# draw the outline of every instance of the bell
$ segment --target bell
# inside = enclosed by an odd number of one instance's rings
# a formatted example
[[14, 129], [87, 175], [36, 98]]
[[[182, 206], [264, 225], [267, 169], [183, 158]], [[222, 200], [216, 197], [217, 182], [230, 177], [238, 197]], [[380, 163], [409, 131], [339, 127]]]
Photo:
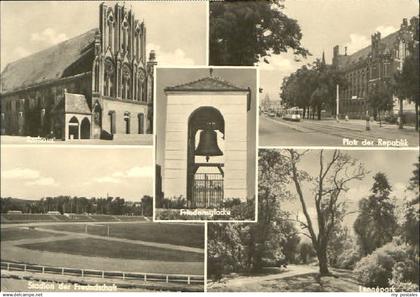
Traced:
[[206, 161], [208, 162], [210, 156], [219, 156], [223, 155], [223, 153], [218, 146], [217, 141], [217, 135], [215, 131], [213, 130], [204, 130], [200, 132], [200, 136], [199, 143], [195, 151], [195, 155], [200, 156], [206, 156]]

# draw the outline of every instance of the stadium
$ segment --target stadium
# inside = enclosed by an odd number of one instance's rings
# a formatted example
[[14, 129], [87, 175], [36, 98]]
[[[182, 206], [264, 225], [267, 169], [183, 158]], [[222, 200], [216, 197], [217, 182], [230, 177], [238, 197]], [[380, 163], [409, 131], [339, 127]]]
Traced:
[[45, 214], [27, 214], [27, 213], [11, 212], [1, 214], [1, 291], [33, 291], [38, 287], [41, 291], [63, 289], [68, 291], [79, 290], [114, 290], [123, 291], [127, 290], [144, 291], [154, 290], [183, 291], [203, 291], [204, 277], [204, 225], [188, 224], [153, 223], [146, 216], [127, 216], [75, 214], [71, 216], [51, 213]]

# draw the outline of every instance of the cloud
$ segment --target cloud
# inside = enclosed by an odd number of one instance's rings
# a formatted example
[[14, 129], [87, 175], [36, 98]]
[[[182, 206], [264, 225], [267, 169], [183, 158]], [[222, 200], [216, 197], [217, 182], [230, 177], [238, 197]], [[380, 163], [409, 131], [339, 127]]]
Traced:
[[388, 35], [397, 31], [398, 29], [392, 26], [380, 26], [376, 28], [376, 31], [381, 33], [381, 38], [382, 38]]
[[270, 63], [268, 64], [263, 61], [260, 61], [259, 66], [260, 70], [273, 71], [278, 71], [284, 73], [290, 73], [297, 69], [298, 67], [293, 60], [293, 58], [287, 58], [281, 55], [274, 55], [268, 58], [267, 58]]
[[114, 177], [108, 176], [104, 176], [106, 177], [100, 177], [94, 178], [94, 181], [98, 183], [119, 183], [123, 182], [119, 179]]
[[14, 52], [16, 56], [17, 59], [19, 59], [27, 56], [31, 54], [31, 52], [24, 48], [20, 46], [19, 46], [15, 48]]
[[43, 42], [48, 44], [49, 45], [54, 45], [68, 39], [67, 35], [64, 33], [59, 33], [54, 30], [55, 29], [50, 28], [46, 28], [41, 32], [32, 33], [31, 36], [31, 40], [34, 41]]
[[[350, 34], [350, 41], [346, 45], [348, 49], [348, 53], [351, 54], [357, 51], [370, 45], [371, 45], [371, 37], [369, 36], [362, 35], [357, 33], [354, 33]], [[375, 32], [380, 32], [381, 34], [381, 38], [382, 38], [392, 33], [397, 31], [398, 29], [392, 26], [381, 26], [383, 25], [376, 27]]]
[[149, 43], [146, 47], [148, 52], [152, 51], [153, 49], [156, 53], [156, 58], [159, 64], [162, 65], [194, 65], [195, 63], [193, 59], [186, 56], [185, 50], [178, 48], [171, 52], [168, 52], [161, 49], [161, 46], [155, 44]]
[[41, 178], [31, 181], [29, 181], [25, 184], [27, 185], [44, 186], [58, 186], [58, 183], [51, 177], [41, 177]]
[[132, 178], [151, 178], [153, 175], [153, 167], [151, 166], [146, 166], [142, 167], [138, 166], [136, 166], [124, 171], [117, 171], [115, 172], [111, 175], [101, 177], [97, 177], [93, 179], [94, 182], [101, 183], [122, 183], [123, 179]]
[[367, 37], [363, 35], [355, 33], [351, 33], [353, 34], [350, 34], [350, 43], [349, 41], [346, 45], [348, 50], [348, 54], [351, 54], [365, 47], [369, 46], [371, 42], [370, 38]]
[[40, 175], [39, 171], [34, 170], [26, 168], [17, 168], [9, 170], [3, 171], [2, 170], [1, 176], [2, 178], [9, 179], [26, 179], [24, 180], [32, 179], [36, 179], [40, 177]]

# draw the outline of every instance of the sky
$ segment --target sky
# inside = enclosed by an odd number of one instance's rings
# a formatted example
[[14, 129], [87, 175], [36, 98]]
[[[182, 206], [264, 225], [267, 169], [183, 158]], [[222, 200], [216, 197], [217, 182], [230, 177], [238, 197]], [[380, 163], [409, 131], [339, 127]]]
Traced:
[[65, 146], [25, 146], [3, 146], [1, 150], [1, 196], [35, 200], [41, 199], [42, 197], [63, 195], [93, 197], [118, 196], [130, 201], [138, 201], [145, 195], [153, 195], [153, 149], [145, 147], [126, 147], [104, 146], [91, 147]]
[[340, 45], [340, 54], [344, 54], [344, 47], [348, 46], [348, 55], [358, 50], [370, 45], [371, 35], [375, 32], [379, 31], [383, 37], [398, 30], [404, 18], [409, 18], [418, 15], [419, 5], [418, 0], [284, 0], [286, 15], [297, 20], [303, 34], [302, 45], [311, 52], [312, 56], [298, 63], [294, 61], [294, 56], [290, 53], [275, 55], [269, 59], [271, 64], [260, 63], [261, 70], [260, 75], [260, 83], [264, 91], [262, 99], [267, 93], [271, 100], [279, 100], [280, 88], [283, 78], [291, 74], [303, 65], [311, 63], [317, 58], [321, 58], [323, 50], [325, 52], [326, 62], [331, 63], [334, 45]]
[[[407, 151], [375, 150], [343, 150], [343, 152], [362, 163], [367, 173], [365, 177], [360, 181], [356, 180], [350, 182], [348, 185], [349, 190], [340, 199], [340, 201], [346, 201], [347, 209], [350, 212], [356, 211], [360, 200], [369, 196], [374, 181], [373, 176], [380, 171], [386, 175], [392, 188], [391, 198], [395, 201], [397, 205], [402, 205], [406, 196], [408, 195], [405, 191], [414, 169], [414, 165], [418, 160], [418, 151], [414, 150]], [[319, 150], [311, 150], [304, 155], [304, 157], [297, 167], [306, 171], [312, 176], [317, 176], [319, 173]], [[316, 220], [316, 210], [314, 205], [312, 188], [309, 184], [305, 183], [303, 187], [304, 196], [307, 198], [308, 213]], [[283, 208], [293, 213], [293, 218], [297, 216], [306, 221], [301, 210], [301, 205], [297, 198], [284, 203]], [[345, 216], [344, 224], [352, 231], [352, 226], [357, 216], [357, 213]], [[332, 157], [333, 150], [326, 150], [324, 154], [324, 164]], [[291, 183], [290, 187], [291, 193], [296, 193], [295, 187]]]
[[[103, 1], [1, 1], [1, 71], [10, 62], [14, 61], [86, 32], [91, 29], [99, 27], [99, 4]], [[176, 60], [178, 65], [206, 64], [207, 28], [206, 20], [207, 16], [207, 2], [181, 1], [172, 2], [170, 6], [162, 1], [148, 1], [144, 2], [132, 1], [126, 1], [126, 6], [131, 6], [137, 18], [145, 22], [147, 32], [146, 41], [147, 54], [153, 48], [156, 52], [158, 64], [173, 64]], [[105, 1], [110, 6], [117, 2]]]

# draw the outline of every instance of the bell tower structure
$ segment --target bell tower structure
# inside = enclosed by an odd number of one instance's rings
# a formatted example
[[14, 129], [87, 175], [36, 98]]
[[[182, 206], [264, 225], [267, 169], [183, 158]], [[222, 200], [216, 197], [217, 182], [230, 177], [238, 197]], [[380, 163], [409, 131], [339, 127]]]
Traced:
[[164, 154], [163, 191], [166, 198], [172, 199], [181, 197], [186, 198], [188, 208], [215, 208], [220, 207], [224, 200], [238, 198], [244, 202], [248, 197], [247, 187], [248, 167], [248, 151], [249, 147], [247, 126], [250, 108], [251, 92], [249, 88], [241, 88], [233, 85], [220, 78], [214, 77], [210, 71], [210, 76], [185, 84], [164, 88], [167, 100], [166, 105], [165, 141]]

